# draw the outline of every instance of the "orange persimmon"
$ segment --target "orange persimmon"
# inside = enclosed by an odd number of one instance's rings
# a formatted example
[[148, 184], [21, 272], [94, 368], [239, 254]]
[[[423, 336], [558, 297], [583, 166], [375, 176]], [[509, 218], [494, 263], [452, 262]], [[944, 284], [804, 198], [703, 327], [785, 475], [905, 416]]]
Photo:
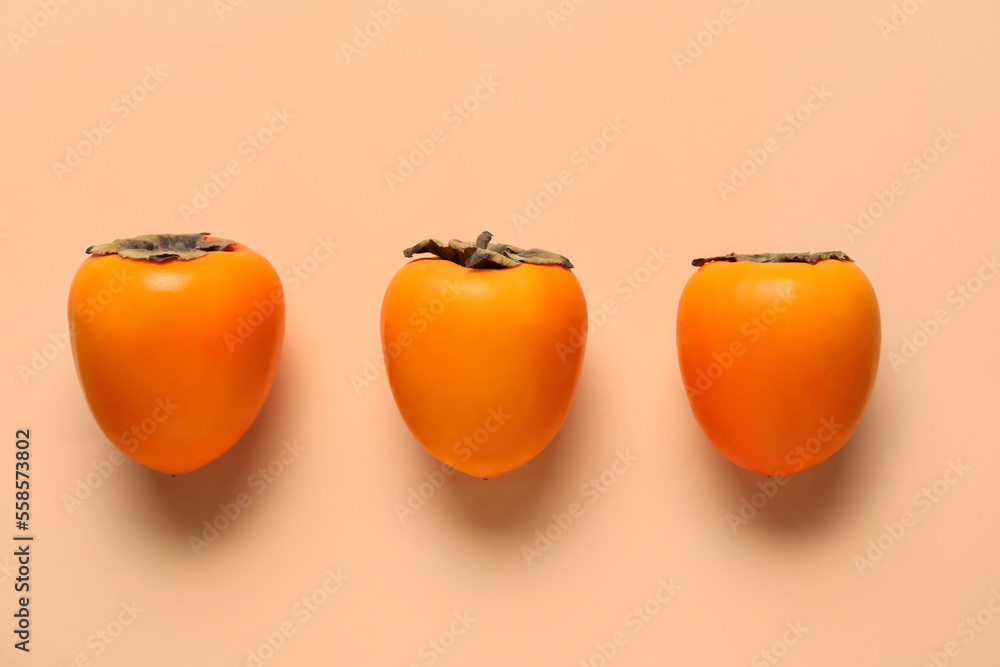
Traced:
[[428, 252], [438, 257], [417, 259], [403, 266], [389, 283], [381, 309], [381, 337], [390, 388], [401, 415], [414, 437], [437, 459], [463, 472], [482, 478], [494, 477], [523, 465], [541, 452], [561, 428], [572, 403], [583, 361], [588, 314], [583, 292], [567, 258], [540, 250], [526, 250], [489, 242], [493, 236], [484, 231], [475, 244], [453, 241], [447, 244], [431, 239], [403, 251], [405, 256]]
[[693, 261], [698, 268], [681, 294], [677, 317], [677, 345], [681, 374], [694, 416], [711, 443], [724, 455], [739, 466], [768, 475], [782, 475], [801, 471], [825, 460], [840, 449], [855, 430], [873, 388], [880, 355], [880, 313], [874, 289], [864, 273], [842, 252], [809, 254], [729, 255]]
[[73, 278], [69, 296], [69, 318], [74, 362], [88, 405], [103, 433], [128, 456], [151, 469], [174, 474], [194, 470], [216, 459], [236, 443], [257, 417], [269, 393], [278, 366], [284, 330], [285, 302], [280, 278], [265, 257], [234, 241], [201, 234], [140, 236], [86, 249], [89, 255]]

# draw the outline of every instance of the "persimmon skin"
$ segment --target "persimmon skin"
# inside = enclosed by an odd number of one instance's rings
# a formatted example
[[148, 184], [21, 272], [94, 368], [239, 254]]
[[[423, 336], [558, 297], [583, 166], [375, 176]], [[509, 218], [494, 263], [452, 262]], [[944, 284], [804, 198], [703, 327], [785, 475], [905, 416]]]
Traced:
[[468, 268], [443, 259], [417, 259], [403, 266], [388, 285], [381, 309], [381, 335], [389, 385], [403, 420], [416, 439], [438, 460], [471, 476], [491, 478], [517, 468], [537, 456], [559, 432], [571, 405], [581, 370], [586, 339], [587, 313], [584, 294], [573, 272], [563, 267], [525, 264], [503, 269]]
[[280, 278], [265, 258], [241, 244], [191, 260], [170, 259], [162, 262], [128, 259], [115, 255], [89, 256], [78, 269], [69, 292], [69, 317], [73, 356], [85, 397], [99, 427], [111, 442], [136, 462], [163, 473], [178, 474], [202, 467], [225, 453], [253, 423], [267, 398], [277, 370], [284, 333], [285, 303]]
[[857, 426], [873, 388], [880, 356], [881, 329], [879, 308], [874, 290], [864, 273], [852, 262], [829, 259], [813, 263], [709, 262], [695, 272], [681, 294], [677, 318], [677, 344], [681, 374], [694, 416], [709, 440], [727, 459], [744, 468], [768, 475], [785, 475], [801, 471], [828, 459], [846, 443]]

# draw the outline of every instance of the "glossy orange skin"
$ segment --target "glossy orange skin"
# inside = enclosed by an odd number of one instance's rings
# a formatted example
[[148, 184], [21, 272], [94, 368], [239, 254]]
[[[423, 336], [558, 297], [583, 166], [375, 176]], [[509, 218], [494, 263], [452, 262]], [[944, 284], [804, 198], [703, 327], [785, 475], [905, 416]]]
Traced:
[[802, 263], [711, 262], [702, 267], [689, 279], [680, 299], [677, 318], [677, 343], [681, 374], [695, 418], [712, 444], [735, 464], [768, 475], [792, 474], [822, 462], [841, 448], [855, 430], [873, 388], [880, 355], [881, 329], [877, 297], [867, 277], [854, 263], [826, 259], [813, 265]]
[[486, 479], [519, 467], [539, 454], [557, 434], [569, 411], [581, 371], [586, 338], [587, 312], [584, 294], [573, 272], [563, 267], [524, 264], [504, 269], [472, 269], [436, 258], [411, 261], [396, 274], [386, 290], [381, 313], [381, 336], [390, 387], [402, 418], [416, 439], [436, 458], [457, 470]]
[[228, 450], [252, 424], [266, 400], [278, 366], [284, 330], [285, 304], [280, 278], [265, 258], [239, 244], [192, 260], [132, 260], [113, 255], [88, 257], [77, 271], [69, 294], [69, 317], [74, 361], [89, 406], [102, 432], [129, 457], [154, 470], [174, 474], [187, 472], [208, 464]]

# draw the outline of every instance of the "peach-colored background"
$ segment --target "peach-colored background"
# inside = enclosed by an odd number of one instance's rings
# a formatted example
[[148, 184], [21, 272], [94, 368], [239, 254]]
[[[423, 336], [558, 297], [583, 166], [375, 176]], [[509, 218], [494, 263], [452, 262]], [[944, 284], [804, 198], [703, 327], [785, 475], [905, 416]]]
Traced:
[[[1000, 587], [996, 429], [1000, 280], [986, 281], [970, 301], [955, 295], [997, 252], [999, 8], [995, 2], [733, 2], [356, 2], [140, 2], [16, 0], [0, 8], [0, 184], [3, 470], [0, 554], [10, 549], [14, 429], [30, 426], [33, 437], [33, 652], [24, 656], [5, 629], [0, 665], [251, 665], [264, 637], [289, 622], [293, 633], [263, 665], [536, 665], [603, 665], [599, 645], [626, 638], [607, 665], [772, 664], [758, 652], [774, 645], [783, 666], [920, 665], [955, 641], [948, 664], [980, 667], [1000, 660], [1000, 617], [970, 633], [967, 624]], [[173, 480], [125, 461], [70, 513], [63, 500], [114, 451], [87, 412], [64, 338], [66, 292], [86, 246], [121, 236], [164, 231], [207, 231], [237, 238], [266, 255], [285, 278], [289, 310], [283, 360], [270, 400], [248, 435], [225, 457], [199, 471]], [[426, 236], [472, 238], [485, 228], [511, 244], [555, 250], [571, 257], [592, 309], [611, 298], [619, 309], [592, 334], [576, 402], [562, 433], [537, 461], [494, 481], [452, 476], [404, 523], [395, 508], [439, 466], [412, 439], [397, 414], [383, 373], [357, 392], [351, 381], [379, 358], [378, 313], [384, 286], [403, 261], [400, 249]], [[881, 301], [885, 353], [869, 409], [853, 439], [835, 459], [795, 477], [735, 533], [727, 520], [765, 479], [730, 466], [702, 437], [685, 402], [674, 354], [674, 312], [693, 257], [729, 251], [846, 250], [870, 276]], [[586, 512], [529, 566], [520, 550], [573, 502], [584, 500]], [[195, 556], [188, 539], [244, 491], [254, 500], [210, 546]], [[917, 519], [878, 561], [860, 573], [855, 561], [907, 510]], [[612, 465], [619, 449], [639, 459], [590, 505], [580, 487]], [[384, 174], [437, 130], [437, 147], [410, 176], [390, 187]], [[672, 255], [628, 300], [614, 286], [646, 262], [652, 246]], [[286, 440], [304, 449], [259, 495], [248, 478], [278, 458]], [[293, 608], [338, 569], [350, 578], [305, 620]], [[944, 476], [951, 460], [969, 468], [926, 513], [913, 497]], [[941, 308], [948, 319], [905, 364], [890, 359]], [[717, 184], [767, 144], [769, 159], [724, 199]], [[682, 590], [638, 627], [629, 613], [672, 579]], [[511, 220], [565, 171], [567, 186], [527, 225]], [[198, 212], [183, 209], [230, 161], [240, 171]], [[389, 6], [397, 11], [362, 50], [346, 55], [342, 46]], [[0, 611], [11, 626], [13, 558], [0, 556]], [[860, 207], [873, 207], [897, 179], [895, 200], [865, 229], [853, 229]], [[96, 638], [133, 602], [144, 611], [109, 645]], [[87, 133], [101, 142], [69, 172], [56, 166]], [[591, 160], [577, 153], [610, 123], [605, 151]], [[244, 142], [272, 124], [271, 143], [255, 154]], [[448, 111], [479, 90], [466, 119]], [[933, 163], [915, 171], [911, 157], [926, 152]], [[445, 654], [428, 648], [444, 632]], [[318, 239], [338, 246], [327, 258]]]

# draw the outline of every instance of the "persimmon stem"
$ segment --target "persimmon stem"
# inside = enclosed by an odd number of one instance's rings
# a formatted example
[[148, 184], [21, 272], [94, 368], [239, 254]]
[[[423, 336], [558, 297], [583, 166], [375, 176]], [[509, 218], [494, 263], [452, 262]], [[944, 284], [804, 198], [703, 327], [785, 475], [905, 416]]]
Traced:
[[500, 269], [514, 267], [522, 263], [541, 265], [557, 265], [570, 269], [574, 267], [566, 257], [542, 249], [530, 249], [526, 250], [505, 244], [491, 243], [493, 236], [490, 232], [484, 230], [477, 238], [474, 244], [453, 239], [447, 243], [434, 239], [427, 239], [403, 251], [404, 256], [408, 258], [420, 253], [431, 253], [440, 258], [468, 268], [487, 269]]
[[186, 260], [196, 259], [212, 252], [222, 251], [236, 244], [235, 240], [227, 239], [208, 240], [209, 233], [197, 233], [195, 234], [167, 234], [145, 235], [123, 239], [117, 239], [110, 243], [90, 246], [86, 249], [86, 253], [98, 256], [103, 255], [116, 254], [123, 258], [149, 260], [159, 262], [171, 259]]
[[833, 259], [841, 261], [854, 262], [851, 258], [842, 251], [829, 251], [816, 253], [780, 253], [744, 254], [730, 253], [726, 255], [706, 258], [699, 258], [692, 260], [692, 266], [700, 267], [713, 262], [745, 262], [768, 263], [802, 263], [815, 264], [821, 261]]

